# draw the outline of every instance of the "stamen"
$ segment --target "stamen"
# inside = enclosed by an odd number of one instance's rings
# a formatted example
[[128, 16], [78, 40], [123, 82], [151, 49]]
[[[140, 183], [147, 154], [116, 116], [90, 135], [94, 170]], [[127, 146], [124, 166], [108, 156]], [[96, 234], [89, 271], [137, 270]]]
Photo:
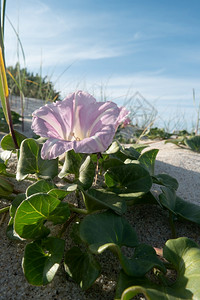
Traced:
[[75, 136], [74, 132], [70, 132], [70, 136], [69, 134], [70, 140], [73, 138], [77, 141], [78, 141], [82, 140], [80, 138]]

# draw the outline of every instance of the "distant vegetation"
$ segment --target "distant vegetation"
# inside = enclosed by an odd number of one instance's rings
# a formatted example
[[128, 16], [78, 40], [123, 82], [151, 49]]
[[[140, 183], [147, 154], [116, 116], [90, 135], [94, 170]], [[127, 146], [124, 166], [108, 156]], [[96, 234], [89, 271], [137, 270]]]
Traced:
[[8, 75], [7, 74], [8, 85], [10, 92], [10, 94], [14, 95], [21, 96], [20, 93], [23, 93], [24, 97], [34, 98], [46, 100], [50, 101], [59, 100], [60, 96], [59, 92], [56, 91], [53, 84], [50, 80], [48, 80], [47, 76], [43, 77], [38, 74], [39, 73], [34, 74], [33, 72], [29, 72], [26, 68], [20, 68], [20, 66], [18, 62], [14, 67], [11, 66], [7, 67], [7, 71]]

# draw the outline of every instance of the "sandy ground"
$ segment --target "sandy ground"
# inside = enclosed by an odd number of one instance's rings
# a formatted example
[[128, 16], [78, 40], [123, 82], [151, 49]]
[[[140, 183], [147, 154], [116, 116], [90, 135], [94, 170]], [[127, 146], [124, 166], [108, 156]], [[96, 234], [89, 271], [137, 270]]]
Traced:
[[[60, 268], [52, 283], [44, 287], [37, 287], [29, 285], [25, 280], [21, 266], [21, 262], [25, 244], [11, 241], [7, 238], [5, 232], [9, 217], [7, 213], [0, 227], [0, 251], [1, 255], [0, 264], [0, 299], [11, 300], [18, 299], [23, 300], [36, 299], [47, 300], [45, 299], [53, 300], [57, 299], [62, 300], [66, 299], [87, 300], [114, 299], [115, 285], [119, 268], [118, 262], [110, 252], [100, 255], [99, 259], [102, 265], [102, 274], [92, 287], [87, 292], [83, 292], [77, 285], [66, 278], [63, 267]], [[170, 174], [178, 180], [179, 184], [178, 194], [187, 201], [200, 204], [199, 193], [200, 195], [200, 154], [191, 151], [186, 149], [182, 149], [172, 144], [166, 144], [162, 141], [150, 143], [150, 148], [154, 148], [159, 149], [155, 166], [155, 174], [164, 173]], [[129, 221], [135, 229], [141, 242], [149, 244], [155, 247], [162, 247], [171, 236], [168, 220], [168, 213], [157, 206], [143, 205], [130, 208], [126, 215]], [[187, 222], [176, 221], [177, 236], [186, 236], [193, 239], [200, 244], [200, 229], [197, 225]], [[8, 204], [4, 199], [0, 199], [0, 208]], [[67, 231], [66, 236], [66, 240], [70, 239]], [[70, 243], [66, 241], [66, 249]]]

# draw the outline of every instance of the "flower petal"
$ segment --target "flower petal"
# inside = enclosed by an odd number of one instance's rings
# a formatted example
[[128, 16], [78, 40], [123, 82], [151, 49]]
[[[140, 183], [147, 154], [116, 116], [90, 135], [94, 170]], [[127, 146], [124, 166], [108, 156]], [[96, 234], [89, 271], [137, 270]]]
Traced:
[[54, 138], [67, 139], [71, 132], [72, 124], [72, 120], [73, 104], [74, 94], [70, 94], [65, 100], [54, 102], [56, 103], [47, 104], [44, 106], [33, 112], [33, 119], [32, 128], [35, 133], [43, 137], [50, 137]]
[[130, 112], [124, 107], [120, 107], [120, 109], [119, 107], [120, 111], [119, 115], [117, 119], [116, 126], [116, 131], [118, 127], [121, 123], [125, 122], [128, 117], [128, 116]]
[[44, 144], [41, 151], [41, 155], [42, 159], [54, 159], [66, 152], [72, 149], [73, 149], [73, 142], [69, 142], [67, 141], [50, 138], [44, 143]]
[[53, 159], [72, 149], [76, 152], [83, 153], [96, 153], [105, 151], [111, 143], [116, 131], [117, 127], [127, 118], [128, 112], [124, 107], [120, 108], [113, 102], [96, 102], [95, 98], [87, 93], [80, 91], [69, 95], [65, 100], [46, 105], [40, 108], [33, 113], [33, 117], [32, 128], [37, 135], [49, 138], [42, 147], [41, 155], [43, 159]]
[[76, 153], [93, 153], [104, 152], [109, 147], [112, 142], [113, 138], [115, 134], [115, 130], [113, 126], [107, 126], [107, 128], [105, 128], [100, 132], [96, 133], [95, 135], [88, 138], [86, 138], [80, 141], [75, 141], [74, 144], [73, 148]]
[[[97, 102], [92, 96], [84, 92], [80, 91], [75, 94], [75, 99], [73, 115], [74, 115], [73, 131], [76, 137], [82, 140], [84, 138], [89, 137], [98, 131], [101, 131], [102, 127], [103, 126], [99, 127], [100, 124], [112, 124], [114, 125], [119, 114], [119, 109], [115, 103], [111, 102]], [[94, 127], [96, 128], [94, 131]], [[99, 130], [96, 129], [99, 128]]]
[[88, 138], [86, 138], [80, 141], [67, 141], [50, 138], [45, 142], [42, 148], [41, 153], [41, 157], [44, 159], [53, 159], [72, 149], [77, 153], [93, 153], [104, 152], [109, 146], [112, 142], [113, 138], [115, 134], [115, 128], [113, 127], [107, 126], [103, 131], [99, 132], [93, 136]]

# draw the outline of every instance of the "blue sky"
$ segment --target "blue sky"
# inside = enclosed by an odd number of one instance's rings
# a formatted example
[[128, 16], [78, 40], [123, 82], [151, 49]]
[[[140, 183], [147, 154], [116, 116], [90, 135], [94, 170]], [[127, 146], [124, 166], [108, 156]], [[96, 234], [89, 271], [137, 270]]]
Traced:
[[[101, 92], [105, 93], [107, 100], [115, 99], [118, 104], [122, 104], [127, 94], [133, 94], [138, 91], [151, 103], [156, 106], [161, 114], [165, 115], [167, 108], [174, 112], [183, 108], [182, 113], [187, 115], [186, 107], [192, 107], [192, 89], [195, 88], [197, 99], [200, 99], [200, 20], [199, 16], [200, 6], [200, 0], [100, 0], [28, 0], [7, 1], [6, 14], [18, 32], [26, 55], [26, 66], [30, 71], [39, 72], [41, 64], [43, 75], [49, 76], [63, 96], [77, 89], [85, 89], [93, 94], [99, 99]], [[15, 64], [17, 60], [17, 38], [7, 20], [5, 34], [6, 56], [7, 65]], [[25, 63], [20, 56], [21, 66]]]

